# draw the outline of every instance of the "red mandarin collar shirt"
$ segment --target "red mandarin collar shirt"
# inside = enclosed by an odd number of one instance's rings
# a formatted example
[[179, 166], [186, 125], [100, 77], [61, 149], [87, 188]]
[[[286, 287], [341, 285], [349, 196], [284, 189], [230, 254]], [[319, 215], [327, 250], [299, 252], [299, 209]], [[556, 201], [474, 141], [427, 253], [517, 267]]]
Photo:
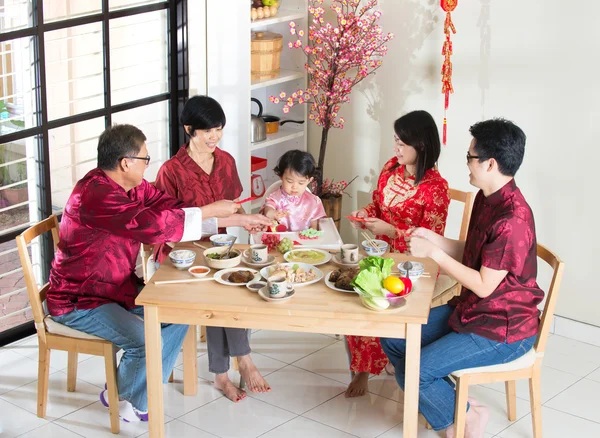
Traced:
[[405, 231], [414, 227], [423, 227], [431, 230], [443, 236], [446, 222], [450, 200], [448, 183], [436, 169], [428, 169], [418, 185], [414, 185], [415, 180], [414, 176], [404, 179], [405, 165], [399, 165], [397, 157], [393, 157], [385, 165], [379, 177], [377, 188], [373, 191], [372, 203], [364, 208], [369, 217], [376, 217], [394, 226], [398, 232], [394, 238], [383, 235], [377, 235], [376, 238], [389, 242], [392, 252], [406, 252], [407, 248], [405, 237]]
[[[191, 206], [200, 207], [221, 200], [234, 200], [239, 198], [243, 190], [238, 174], [234, 158], [228, 153], [216, 147], [214, 151], [214, 160], [212, 172], [208, 175], [187, 153], [188, 144], [184, 144], [179, 150], [176, 155], [164, 163], [159, 170], [155, 184], [157, 188]], [[158, 262], [162, 262], [170, 249], [165, 244], [155, 248], [155, 257]], [[227, 229], [221, 228], [218, 233], [225, 233]]]
[[200, 223], [191, 219], [198, 219], [199, 210], [184, 208], [184, 204], [160, 191], [146, 181], [127, 192], [99, 169], [94, 169], [77, 183], [64, 209], [60, 226], [60, 239], [50, 275], [50, 286], [47, 296], [48, 309], [51, 315], [60, 315], [70, 312], [76, 307], [82, 309], [91, 309], [107, 303], [115, 302], [128, 309], [132, 308], [138, 291], [137, 286], [138, 278], [135, 274], [136, 262], [141, 242], [151, 244], [180, 241], [184, 239], [195, 240], [202, 234]]
[[543, 300], [544, 294], [537, 284], [537, 255], [535, 227], [533, 213], [513, 179], [499, 190], [486, 198], [480, 190], [476, 196], [463, 256], [463, 264], [479, 271], [482, 265], [495, 270], [505, 270], [509, 272], [491, 295], [485, 298], [481, 298], [471, 291], [463, 287], [462, 294], [448, 303], [456, 307], [449, 321], [450, 326], [457, 332], [473, 333], [495, 341], [512, 343], [537, 334], [540, 314], [537, 306]]

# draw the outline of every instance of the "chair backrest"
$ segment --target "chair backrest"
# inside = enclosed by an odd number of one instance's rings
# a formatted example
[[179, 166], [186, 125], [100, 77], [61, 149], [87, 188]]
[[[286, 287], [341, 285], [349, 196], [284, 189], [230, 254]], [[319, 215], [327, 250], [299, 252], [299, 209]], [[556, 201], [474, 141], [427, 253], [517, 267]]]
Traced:
[[475, 194], [474, 192], [466, 192], [459, 190], [450, 188], [450, 196], [451, 200], [456, 201], [463, 202], [464, 206], [462, 219], [460, 231], [458, 240], [465, 241], [467, 236], [469, 223], [470, 221]]
[[564, 268], [564, 262], [550, 250], [541, 244], [537, 243], [537, 256], [541, 259], [548, 263], [553, 270], [553, 276], [547, 293], [546, 300], [541, 316], [538, 334], [535, 346], [536, 352], [540, 353], [544, 352], [555, 309]]
[[16, 242], [24, 276], [36, 328], [40, 336], [45, 337], [45, 331], [44, 320], [45, 314], [43, 306], [49, 286], [48, 282], [40, 289], [37, 284], [27, 246], [32, 240], [47, 232], [51, 232], [55, 250], [59, 241], [59, 227], [57, 218], [54, 214], [46, 219], [32, 226], [16, 237]]

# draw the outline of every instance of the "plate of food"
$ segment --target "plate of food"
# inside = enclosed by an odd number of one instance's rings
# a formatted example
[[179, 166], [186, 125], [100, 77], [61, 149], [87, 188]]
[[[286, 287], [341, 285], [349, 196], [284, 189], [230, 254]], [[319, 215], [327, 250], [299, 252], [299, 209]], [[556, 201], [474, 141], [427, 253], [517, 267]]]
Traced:
[[222, 284], [232, 286], [244, 286], [251, 282], [260, 280], [260, 274], [257, 270], [249, 268], [229, 268], [227, 269], [223, 269], [215, 273], [214, 276], [215, 281]]
[[321, 280], [324, 276], [320, 270], [312, 265], [304, 263], [278, 263], [278, 264], [261, 269], [260, 272], [263, 278], [267, 279], [272, 276], [285, 276], [288, 281], [295, 287], [299, 287], [315, 283]]
[[330, 253], [326, 251], [318, 249], [294, 249], [289, 251], [284, 254], [284, 259], [289, 262], [296, 263], [304, 263], [309, 264], [315, 266], [321, 265], [327, 263], [332, 257]]
[[356, 293], [351, 283], [358, 274], [360, 272], [360, 268], [356, 267], [357, 268], [344, 268], [335, 270], [328, 273], [325, 279], [325, 283], [327, 287], [334, 290], [342, 292], [351, 293]]

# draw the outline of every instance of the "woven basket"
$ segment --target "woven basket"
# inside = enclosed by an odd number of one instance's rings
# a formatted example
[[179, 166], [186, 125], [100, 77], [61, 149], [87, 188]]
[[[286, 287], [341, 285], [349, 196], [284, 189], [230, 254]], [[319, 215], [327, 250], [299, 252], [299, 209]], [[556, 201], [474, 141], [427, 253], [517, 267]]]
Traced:
[[282, 48], [282, 44], [283, 38], [281, 34], [270, 32], [252, 32], [251, 39], [251, 77], [254, 79], [266, 79], [278, 77], [280, 70], [280, 59]]

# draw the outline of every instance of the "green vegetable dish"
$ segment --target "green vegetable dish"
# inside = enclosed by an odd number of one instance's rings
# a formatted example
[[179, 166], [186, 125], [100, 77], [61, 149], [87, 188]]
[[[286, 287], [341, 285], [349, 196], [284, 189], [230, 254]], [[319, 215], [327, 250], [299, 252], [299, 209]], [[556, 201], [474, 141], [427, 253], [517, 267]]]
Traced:
[[381, 308], [380, 300], [374, 300], [371, 298], [385, 298], [385, 294], [382, 290], [383, 280], [388, 277], [391, 273], [394, 263], [393, 258], [384, 258], [376, 256], [371, 256], [363, 259], [359, 262], [360, 272], [350, 284], [360, 290], [366, 302], [376, 308]]

